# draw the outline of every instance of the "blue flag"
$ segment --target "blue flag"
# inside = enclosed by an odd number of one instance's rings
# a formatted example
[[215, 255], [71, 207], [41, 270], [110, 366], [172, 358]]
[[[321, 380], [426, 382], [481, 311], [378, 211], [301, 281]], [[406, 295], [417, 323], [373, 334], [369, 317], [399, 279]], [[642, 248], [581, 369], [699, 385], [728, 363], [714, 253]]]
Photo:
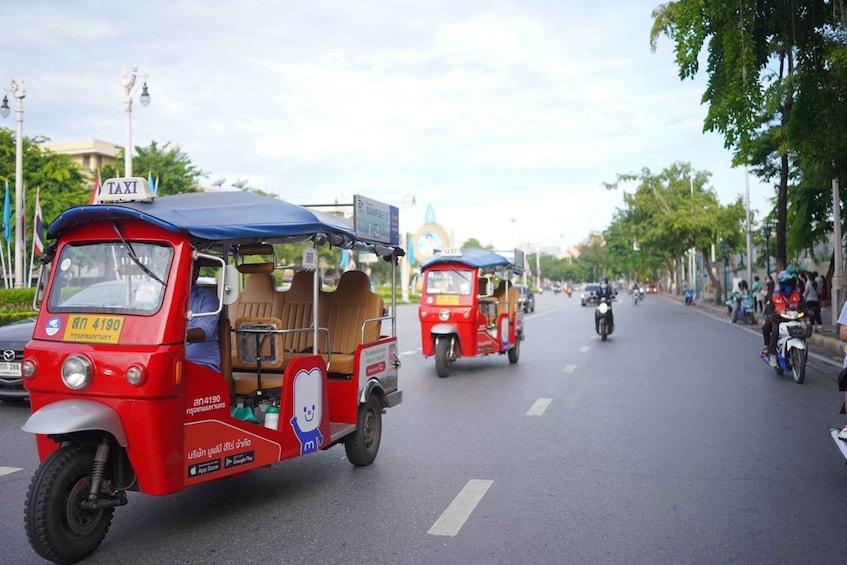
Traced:
[[148, 171], [148, 178], [147, 180], [153, 195], [157, 195], [156, 188], [156, 186], [153, 179], [151, 171]]
[[9, 188], [8, 181], [6, 181], [5, 187], [5, 191], [3, 215], [3, 224], [5, 232], [5, 240], [10, 243], [11, 237], [11, 210]]

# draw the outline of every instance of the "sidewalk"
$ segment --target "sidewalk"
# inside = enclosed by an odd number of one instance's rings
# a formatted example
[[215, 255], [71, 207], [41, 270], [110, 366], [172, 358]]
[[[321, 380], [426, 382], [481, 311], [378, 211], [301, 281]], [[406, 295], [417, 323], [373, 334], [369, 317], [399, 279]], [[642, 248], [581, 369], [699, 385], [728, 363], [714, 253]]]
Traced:
[[[823, 331], [814, 333], [808, 341], [814, 344], [830, 349], [843, 355], [847, 349], [847, 342], [841, 341], [839, 337], [837, 325], [833, 325], [831, 319], [831, 309], [829, 306], [821, 309], [821, 318], [823, 322]], [[713, 298], [707, 296], [703, 299], [695, 301], [695, 306], [702, 309], [708, 310], [726, 319], [729, 324], [729, 319], [726, 315], [726, 307], [721, 305], [716, 305]], [[664, 296], [683, 302], [684, 297], [665, 293]], [[756, 317], [759, 325], [763, 323], [762, 315], [757, 312]]]

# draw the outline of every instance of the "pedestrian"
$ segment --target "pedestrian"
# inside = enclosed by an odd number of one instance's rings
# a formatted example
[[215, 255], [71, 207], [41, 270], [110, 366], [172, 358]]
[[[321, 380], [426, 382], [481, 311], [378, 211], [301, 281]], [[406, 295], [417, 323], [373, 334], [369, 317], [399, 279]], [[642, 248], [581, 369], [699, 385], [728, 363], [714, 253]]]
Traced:
[[754, 311], [762, 312], [764, 307], [764, 286], [758, 275], [754, 275], [753, 282], [751, 289], [751, 292], [753, 300], [753, 307]]
[[818, 292], [817, 273], [813, 272], [811, 273], [804, 273], [805, 285], [803, 296], [807, 306], [812, 315], [811, 320], [813, 331], [821, 332], [822, 328], [821, 309]]
[[[839, 338], [843, 341], [847, 341], [847, 303], [846, 301], [841, 310], [839, 317], [837, 321], [838, 325]], [[847, 387], [844, 386], [839, 377], [839, 390], [845, 389], [845, 401], [841, 409], [842, 414], [847, 413], [845, 409], [847, 406]], [[847, 440], [847, 423], [846, 422], [838, 436], [840, 440]], [[847, 368], [847, 352], [842, 365], [842, 374]]]

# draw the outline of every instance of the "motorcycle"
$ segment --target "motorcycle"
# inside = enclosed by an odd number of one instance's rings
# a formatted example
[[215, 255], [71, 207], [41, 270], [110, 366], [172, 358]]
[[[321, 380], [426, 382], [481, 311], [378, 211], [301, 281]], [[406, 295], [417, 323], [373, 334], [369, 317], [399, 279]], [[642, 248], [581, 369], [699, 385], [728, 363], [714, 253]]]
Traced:
[[[798, 385], [804, 383], [808, 351], [806, 341], [812, 334], [812, 326], [805, 321], [806, 313], [793, 310], [786, 310], [780, 313], [774, 313], [773, 316], [779, 316], [780, 320], [776, 352], [777, 364], [774, 368], [777, 374], [781, 375], [786, 371], [792, 371], [794, 380]], [[768, 356], [762, 355], [764, 362], [769, 363]]]
[[638, 289], [634, 289], [632, 292], [632, 298], [633, 304], [637, 306], [639, 302], [639, 301], [643, 299], [643, 297], [641, 293]]
[[598, 298], [598, 303], [595, 310], [595, 330], [601, 337], [602, 341], [606, 341], [608, 336], [612, 334], [614, 330], [614, 326], [611, 320], [611, 304], [609, 299], [605, 297]]
[[733, 304], [738, 303], [738, 307], [735, 314], [735, 319], [731, 321], [734, 323], [742, 321], [746, 324], [751, 325], [756, 324], [753, 296], [749, 293], [745, 293], [741, 295], [735, 293], [726, 301], [727, 311], [727, 316], [732, 317]]
[[684, 298], [686, 306], [687, 305], [693, 305], [694, 303], [694, 293], [691, 289], [687, 289], [684, 294]]

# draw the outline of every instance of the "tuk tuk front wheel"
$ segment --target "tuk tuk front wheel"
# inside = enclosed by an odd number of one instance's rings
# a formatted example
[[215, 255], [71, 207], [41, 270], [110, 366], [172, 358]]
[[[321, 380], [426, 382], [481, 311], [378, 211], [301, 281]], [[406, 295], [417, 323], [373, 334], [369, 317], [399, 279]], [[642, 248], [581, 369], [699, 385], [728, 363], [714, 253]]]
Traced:
[[514, 364], [518, 363], [519, 358], [520, 354], [520, 336], [516, 335], [515, 345], [510, 349], [508, 351], [508, 357], [510, 364]]
[[451, 338], [441, 338], [436, 340], [435, 356], [436, 372], [439, 378], [445, 378], [449, 376], [451, 364], [450, 353]]
[[382, 408], [376, 396], [372, 394], [368, 400], [359, 406], [358, 414], [357, 429], [345, 439], [345, 450], [349, 461], [356, 466], [368, 466], [375, 460], [379, 448], [381, 437], [381, 420]]
[[39, 467], [30, 483], [25, 502], [25, 530], [31, 546], [41, 556], [50, 561], [61, 563], [78, 562], [93, 553], [105, 537], [112, 520], [114, 508], [84, 509], [81, 504], [89, 496], [94, 458], [93, 452], [82, 446], [70, 446], [61, 448], [49, 456]]

